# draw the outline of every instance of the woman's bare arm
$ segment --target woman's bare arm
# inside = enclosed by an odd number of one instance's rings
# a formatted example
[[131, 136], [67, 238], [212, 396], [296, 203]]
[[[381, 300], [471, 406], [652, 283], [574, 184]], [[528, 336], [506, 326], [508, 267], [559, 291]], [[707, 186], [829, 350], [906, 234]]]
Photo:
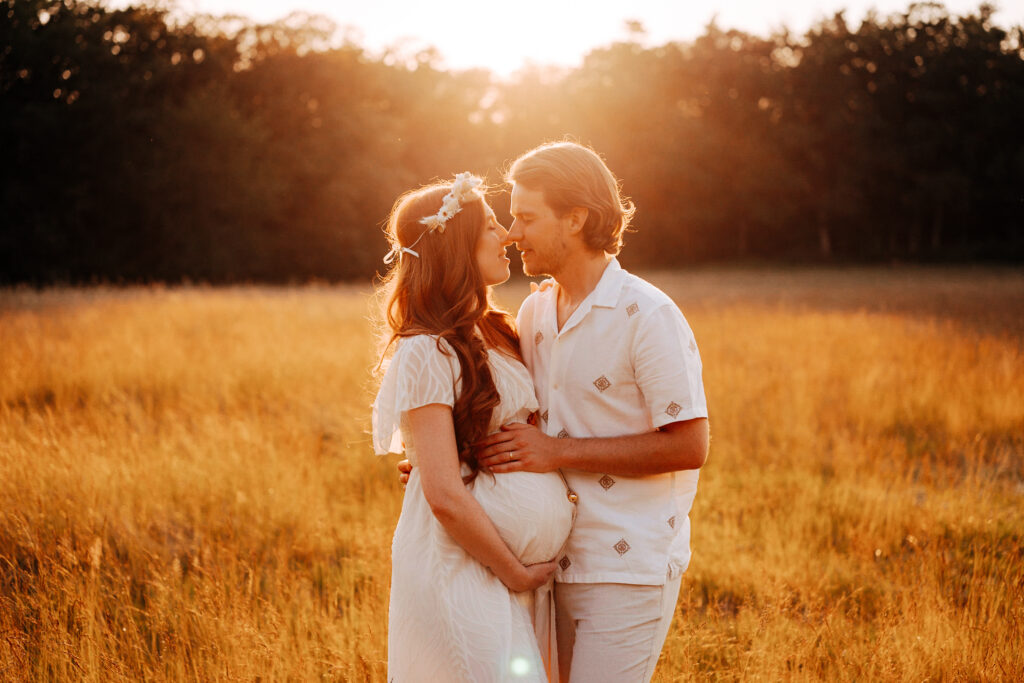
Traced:
[[408, 411], [407, 417], [410, 434], [404, 435], [417, 454], [421, 483], [424, 495], [434, 515], [455, 541], [475, 559], [488, 568], [511, 590], [517, 592], [532, 590], [546, 582], [554, 572], [556, 563], [550, 562], [524, 566], [507, 546], [479, 503], [465, 486], [461, 477], [451, 407], [441, 404], [431, 404]]

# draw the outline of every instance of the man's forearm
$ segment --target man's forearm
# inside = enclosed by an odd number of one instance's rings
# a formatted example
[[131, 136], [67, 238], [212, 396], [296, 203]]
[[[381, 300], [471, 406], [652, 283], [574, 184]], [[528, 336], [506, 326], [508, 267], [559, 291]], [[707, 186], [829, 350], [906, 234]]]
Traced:
[[632, 476], [640, 476], [700, 468], [706, 460], [709, 441], [708, 421], [702, 417], [690, 421], [668, 425], [660, 430], [643, 434], [618, 437], [596, 438], [578, 438], [558, 439], [558, 467], [594, 472]]

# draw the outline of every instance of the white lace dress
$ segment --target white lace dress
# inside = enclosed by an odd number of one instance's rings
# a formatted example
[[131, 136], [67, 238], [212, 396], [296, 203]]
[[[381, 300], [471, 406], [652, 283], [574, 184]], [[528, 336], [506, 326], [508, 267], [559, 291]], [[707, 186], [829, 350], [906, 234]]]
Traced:
[[[557, 681], [551, 584], [528, 594], [511, 593], [492, 572], [477, 562], [451, 538], [433, 515], [422, 491], [418, 466], [414, 468], [405, 492], [402, 511], [393, 538], [388, 637], [388, 683], [438, 682], [547, 681], [546, 665]], [[525, 564], [554, 560], [571, 530], [574, 508], [559, 472], [480, 474], [469, 487], [511, 549]], [[458, 389], [459, 361], [446, 341], [440, 343], [451, 355], [439, 352], [436, 337], [423, 335], [399, 340], [373, 407], [373, 436], [376, 453], [403, 452], [401, 429], [406, 411], [432, 403], [453, 405]], [[529, 373], [522, 364], [494, 350], [489, 352], [490, 368], [501, 399], [492, 416], [490, 432], [509, 422], [524, 422], [538, 407]], [[410, 447], [405, 455], [417, 466], [416, 454]]]

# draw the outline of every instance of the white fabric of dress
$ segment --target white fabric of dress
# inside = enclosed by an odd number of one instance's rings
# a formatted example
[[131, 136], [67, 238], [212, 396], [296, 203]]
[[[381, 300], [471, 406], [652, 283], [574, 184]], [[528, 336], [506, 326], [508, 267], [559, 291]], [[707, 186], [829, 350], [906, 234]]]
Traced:
[[[439, 682], [546, 681], [550, 672], [558, 679], [551, 584], [527, 594], [511, 593], [498, 578], [457, 544], [435, 518], [423, 494], [414, 444], [402, 436], [404, 416], [409, 410], [429, 404], [453, 405], [460, 388], [460, 365], [451, 345], [429, 334], [399, 339], [373, 406], [373, 439], [376, 453], [404, 452], [413, 465], [392, 545], [392, 570], [388, 636], [388, 683]], [[571, 531], [575, 505], [568, 499], [565, 482], [558, 472], [540, 473], [517, 472], [493, 475], [481, 472], [469, 487], [509, 547], [526, 565], [555, 559]], [[508, 422], [525, 422], [538, 406], [530, 376], [524, 364], [496, 350], [489, 350], [489, 365], [500, 399], [489, 425], [492, 433]]]

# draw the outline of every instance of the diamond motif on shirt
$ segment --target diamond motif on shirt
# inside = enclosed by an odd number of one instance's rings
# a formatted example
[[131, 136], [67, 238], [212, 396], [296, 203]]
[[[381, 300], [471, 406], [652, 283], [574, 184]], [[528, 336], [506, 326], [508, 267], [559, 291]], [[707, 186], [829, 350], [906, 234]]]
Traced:
[[676, 516], [671, 516], [667, 521], [668, 525], [672, 528], [674, 529], [676, 518]]
[[571, 562], [567, 556], [563, 556], [559, 562], [559, 566], [564, 572], [571, 564]]
[[604, 391], [612, 385], [606, 376], [602, 375], [592, 383], [597, 387], [597, 389], [602, 392]]
[[631, 317], [636, 314], [639, 310], [638, 304], [635, 302], [626, 307], [627, 317]]
[[681, 406], [673, 401], [668, 406], [665, 411], [668, 415], [674, 418], [679, 414], [681, 410]]
[[538, 345], [543, 341], [544, 337], [541, 331], [538, 331], [535, 335], [534, 339], [535, 343], [535, 345]]
[[568, 438], [569, 436], [568, 432], [563, 428], [557, 435], [557, 438]]
[[540, 416], [541, 418], [545, 423], [548, 422], [549, 411], [545, 410]]
[[621, 556], [630, 550], [631, 547], [624, 538], [618, 541], [613, 547], [618, 553]]
[[613, 478], [606, 474], [599, 479], [599, 484], [606, 490], [610, 489], [616, 482]]

